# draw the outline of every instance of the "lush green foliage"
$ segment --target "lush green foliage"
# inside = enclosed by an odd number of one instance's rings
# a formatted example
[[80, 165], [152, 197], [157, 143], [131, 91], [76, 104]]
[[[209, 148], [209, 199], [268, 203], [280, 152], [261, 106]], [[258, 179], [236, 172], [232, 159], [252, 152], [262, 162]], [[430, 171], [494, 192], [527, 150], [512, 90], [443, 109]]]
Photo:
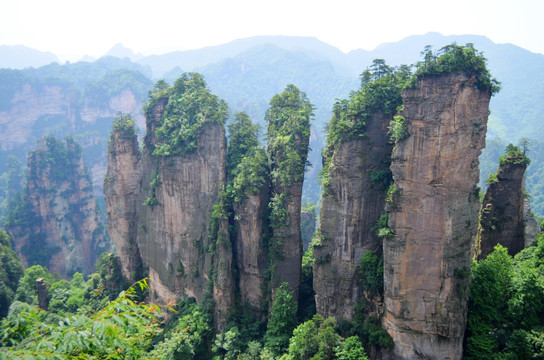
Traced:
[[232, 187], [235, 202], [239, 202], [247, 196], [257, 193], [262, 190], [264, 185], [269, 181], [269, 173], [268, 159], [265, 150], [262, 148], [257, 148], [248, 156], [243, 157], [240, 162], [234, 170], [235, 176], [233, 180]]
[[265, 118], [268, 123], [268, 153], [270, 158], [272, 171], [272, 178], [274, 185], [289, 186], [296, 182], [303, 182], [309, 145], [310, 129], [310, 124], [313, 114], [313, 106], [309, 101], [305, 94], [293, 85], [288, 85], [282, 93], [274, 96], [270, 102], [270, 106], [266, 113]]
[[388, 127], [388, 133], [392, 139], [396, 142], [401, 141], [405, 139], [409, 136], [407, 129], [406, 118], [400, 115], [395, 115], [391, 121]]
[[343, 344], [341, 348], [337, 350], [337, 355], [339, 360], [368, 360], [362, 344], [356, 336], [353, 336], [346, 339]]
[[508, 144], [503, 155], [499, 158], [499, 164], [502, 165], [510, 164], [528, 166], [530, 163], [530, 159], [525, 155], [525, 151], [521, 151], [518, 147], [512, 144]]
[[242, 112], [235, 115], [235, 119], [229, 126], [229, 140], [227, 152], [227, 178], [232, 190], [232, 195], [234, 202], [241, 202], [245, 197], [260, 192], [268, 180], [269, 176], [269, 170], [268, 159], [265, 150], [259, 146], [259, 126], [252, 123], [248, 115]]
[[243, 158], [252, 154], [259, 145], [259, 126], [253, 123], [247, 114], [243, 112], [235, 113], [234, 121], [228, 125], [229, 138], [227, 150], [227, 165], [226, 167], [228, 176], [232, 178], [232, 174], [236, 168], [241, 162]]
[[168, 102], [161, 120], [157, 126], [154, 134], [157, 140], [156, 146], [152, 153], [157, 156], [168, 156], [191, 153], [196, 150], [203, 126], [207, 124], [225, 124], [227, 117], [227, 104], [209, 91], [202, 76], [197, 73], [184, 73], [169, 89], [164, 89], [164, 81], [155, 86], [155, 91], [150, 93], [150, 98], [146, 107], [146, 113], [149, 118], [157, 100], [167, 96]]
[[411, 86], [415, 86], [416, 78], [435, 77], [451, 73], [464, 73], [470, 76], [476, 76], [476, 86], [483, 91], [488, 91], [492, 95], [496, 94], [500, 89], [500, 83], [495, 79], [491, 77], [486, 65], [486, 60], [482, 53], [475, 49], [473, 45], [469, 43], [464, 46], [453, 44], [445, 46], [434, 54], [431, 47], [428, 45], [422, 53], [424, 60], [417, 63]]
[[9, 237], [5, 231], [0, 230], [0, 318], [4, 317], [8, 314], [8, 309], [14, 297], [20, 279], [23, 275], [24, 269], [15, 252], [11, 247], [11, 243]]
[[356, 92], [352, 92], [349, 99], [342, 100], [338, 101], [334, 104], [332, 117], [329, 122], [328, 126], [327, 145], [323, 153], [327, 154], [336, 144], [364, 137], [369, 119], [372, 114], [381, 113], [393, 116], [402, 102], [401, 91], [410, 75], [409, 68], [404, 66], [397, 68], [388, 67], [382, 59], [376, 59], [371, 67], [361, 74], [361, 88]]
[[114, 120], [113, 125], [113, 132], [119, 133], [123, 138], [133, 139], [136, 135], [135, 125], [135, 121], [130, 114], [123, 114], [119, 112]]
[[313, 319], [309, 320], [295, 328], [292, 336], [289, 341], [289, 346], [287, 356], [282, 358], [295, 360], [310, 359], [333, 359], [336, 349], [341, 343], [341, 338], [336, 331], [336, 323], [334, 318], [325, 319], [320, 315], [315, 315]]
[[296, 326], [297, 303], [293, 301], [293, 292], [289, 290], [287, 283], [283, 283], [275, 291], [274, 301], [271, 309], [268, 323], [266, 333], [264, 338], [266, 347], [270, 349], [274, 354], [279, 355], [288, 348], [290, 335]]
[[[23, 307], [17, 315], [10, 316], [2, 321], [0, 336], [0, 346], [4, 347], [4, 355], [6, 359], [63, 358], [94, 359], [133, 359], [142, 358], [146, 352], [153, 336], [159, 332], [157, 315], [161, 312], [158, 307], [134, 302], [136, 289], [131, 287], [128, 291], [121, 293], [119, 297], [94, 314], [76, 314], [51, 323], [42, 320], [47, 314], [31, 307]], [[147, 286], [144, 280], [135, 285], [143, 289]]]
[[470, 289], [468, 321], [466, 337], [466, 359], [498, 358], [521, 359], [540, 358], [544, 357], [544, 348], [543, 344], [544, 332], [544, 235], [540, 233], [535, 244], [523, 250], [512, 259], [505, 248], [499, 245], [495, 249], [486, 259], [479, 262], [475, 262], [472, 269], [472, 281]]
[[[333, 114], [327, 126], [327, 143], [323, 150], [324, 165], [321, 174], [322, 188], [327, 191], [329, 180], [329, 171], [335, 147], [339, 143], [364, 138], [368, 123], [371, 119], [371, 114], [384, 114], [392, 117], [402, 104], [401, 92], [411, 74], [409, 67], [405, 66], [394, 68], [386, 65], [384, 59], [376, 59], [371, 67], [364, 71], [361, 75], [361, 88], [356, 92], [351, 93], [349, 99], [339, 100], [333, 105]], [[397, 116], [390, 126], [390, 133], [392, 137], [402, 141], [407, 135], [405, 121], [401, 122], [402, 117]]]
[[383, 259], [370, 251], [367, 251], [362, 257], [359, 264], [359, 273], [361, 278], [361, 282], [365, 291], [367, 291], [371, 294], [376, 295], [383, 294]]
[[164, 331], [158, 337], [159, 341], [154, 341], [154, 349], [148, 354], [146, 358], [159, 360], [190, 359], [202, 359], [209, 358], [208, 343], [213, 335], [212, 321], [209, 315], [199, 304], [198, 306], [192, 297], [178, 304], [172, 318], [166, 326]]

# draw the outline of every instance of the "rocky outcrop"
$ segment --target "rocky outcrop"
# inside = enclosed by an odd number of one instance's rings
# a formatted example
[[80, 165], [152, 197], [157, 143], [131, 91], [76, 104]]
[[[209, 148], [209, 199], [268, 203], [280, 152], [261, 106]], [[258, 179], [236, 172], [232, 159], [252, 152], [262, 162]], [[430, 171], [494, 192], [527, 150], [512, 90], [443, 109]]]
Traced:
[[524, 190], [524, 174], [527, 166], [524, 154], [520, 152], [515, 156], [510, 156], [506, 154], [501, 157], [501, 163], [496, 174], [496, 179], [490, 182], [482, 203], [480, 214], [480, 224], [477, 241], [477, 259], [485, 259], [493, 250], [496, 245], [500, 244], [508, 249], [508, 253], [513, 256], [525, 247]]
[[112, 133], [108, 149], [109, 158], [107, 171], [107, 175], [104, 180], [104, 192], [106, 201], [108, 226], [108, 232], [115, 245], [117, 254], [121, 260], [121, 265], [123, 276], [132, 281], [136, 281], [140, 279], [143, 272], [143, 266], [136, 238], [138, 226], [137, 215], [137, 207], [139, 199], [141, 173], [140, 164], [140, 156], [137, 137], [134, 132], [122, 131], [114, 131]]
[[212, 238], [209, 229], [213, 209], [218, 200], [218, 194], [225, 181], [225, 169], [226, 141], [222, 125], [206, 125], [198, 141], [199, 147], [194, 153], [162, 159], [144, 153], [142, 164], [142, 185], [138, 202], [138, 228], [137, 241], [144, 264], [154, 271], [152, 289], [157, 298], [167, 301], [177, 301], [185, 296], [191, 296], [202, 302], [207, 290], [207, 282], [212, 279], [212, 268], [216, 263], [212, 264], [213, 251], [217, 252], [217, 258], [222, 246], [230, 247], [228, 235], [221, 241]]
[[207, 298], [215, 300], [216, 324], [221, 325], [234, 300], [234, 287], [232, 269], [232, 250], [228, 226], [228, 219], [221, 204], [219, 194], [225, 183], [226, 140], [223, 124], [205, 123], [199, 131], [196, 149], [188, 153], [169, 156], [154, 155], [153, 151], [159, 142], [155, 134], [162, 123], [169, 97], [155, 99], [148, 113], [145, 147], [142, 154], [138, 154], [138, 144], [134, 131], [134, 123], [116, 122], [111, 136], [108, 171], [105, 183], [107, 207], [112, 229], [111, 236], [117, 248], [126, 276], [140, 267], [147, 268], [150, 279], [151, 299], [163, 303], [175, 303], [186, 297], [195, 297], [199, 303]]
[[301, 210], [302, 188], [304, 180], [304, 174], [309, 147], [310, 129], [310, 122], [313, 106], [302, 92], [293, 85], [288, 85], [284, 92], [273, 97], [266, 115], [268, 122], [268, 156], [270, 160], [271, 187], [270, 208], [270, 223], [272, 235], [272, 239], [269, 245], [269, 254], [272, 268], [271, 289], [275, 289], [285, 282], [294, 290], [294, 299], [298, 299], [298, 292], [301, 281], [302, 246], [301, 227]]
[[266, 245], [264, 242], [268, 232], [268, 213], [269, 191], [268, 186], [264, 186], [258, 193], [247, 196], [241, 203], [235, 203], [234, 208], [236, 227], [235, 252], [238, 276], [238, 286], [241, 303], [246, 304], [253, 308], [257, 313], [261, 310], [266, 296], [266, 281], [264, 272], [268, 266], [268, 254]]
[[40, 140], [37, 150], [30, 153], [28, 157], [28, 175], [24, 198], [20, 207], [12, 214], [7, 226], [22, 262], [26, 266], [41, 264], [47, 266], [50, 272], [58, 272], [63, 278], [67, 278], [77, 271], [87, 275], [91, 273], [98, 255], [110, 248], [104, 225], [93, 193], [91, 180], [84, 166], [80, 146], [68, 137], [65, 143], [52, 137], [46, 137]]
[[530, 246], [534, 241], [536, 237], [539, 232], [539, 227], [536, 219], [531, 210], [531, 209], [528, 197], [524, 197], [523, 213], [524, 231], [525, 247]]
[[393, 201], [389, 208], [389, 226], [394, 234], [394, 238], [384, 240], [384, 292], [385, 312], [383, 324], [395, 343], [392, 357], [402, 359], [461, 359], [466, 317], [472, 242], [477, 231], [478, 211], [478, 158], [485, 143], [490, 92], [479, 90], [475, 85], [477, 79], [462, 73], [420, 78], [415, 89], [403, 90], [404, 109], [400, 114], [405, 117], [409, 137], [396, 143], [393, 151], [391, 168], [396, 189], [392, 193]]
[[366, 252], [371, 251], [381, 255], [381, 241], [377, 236], [373, 228], [384, 211], [387, 184], [372, 178], [372, 174], [388, 172], [392, 146], [387, 135], [387, 127], [390, 119], [384, 115], [376, 114], [367, 121], [366, 138], [338, 144], [334, 150], [328, 175], [329, 183], [324, 195], [321, 209], [319, 242], [314, 243], [314, 255], [316, 260], [314, 267], [314, 284], [317, 312], [325, 317], [333, 316], [339, 319], [352, 319], [356, 303], [365, 295], [360, 280], [358, 268], [361, 258]]

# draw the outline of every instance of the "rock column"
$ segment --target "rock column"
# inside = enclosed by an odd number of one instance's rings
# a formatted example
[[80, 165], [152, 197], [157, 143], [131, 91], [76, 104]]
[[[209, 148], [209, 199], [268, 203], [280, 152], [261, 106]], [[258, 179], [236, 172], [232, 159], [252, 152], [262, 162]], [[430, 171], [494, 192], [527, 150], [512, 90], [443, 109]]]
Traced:
[[395, 236], [384, 242], [384, 295], [385, 307], [384, 326], [395, 342], [393, 353], [394, 359], [461, 359], [463, 338], [466, 320], [472, 243], [477, 231], [478, 211], [478, 158], [485, 143], [490, 93], [475, 87], [476, 78], [460, 74], [449, 74], [444, 76], [419, 79], [416, 88], [403, 90], [404, 108], [402, 114], [406, 120], [409, 137], [395, 144], [391, 167], [396, 189], [393, 193], [393, 201], [390, 205], [389, 225]]

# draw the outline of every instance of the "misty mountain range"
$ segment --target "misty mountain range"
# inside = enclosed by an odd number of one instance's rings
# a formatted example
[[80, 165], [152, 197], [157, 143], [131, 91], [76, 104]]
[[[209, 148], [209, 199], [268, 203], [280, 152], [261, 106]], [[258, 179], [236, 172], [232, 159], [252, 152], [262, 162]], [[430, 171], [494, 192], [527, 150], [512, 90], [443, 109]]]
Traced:
[[[142, 56], [118, 43], [100, 61], [112, 56], [123, 59], [114, 66], [122, 66], [140, 72], [153, 81], [163, 78], [171, 83], [184, 72], [196, 71], [203, 74], [211, 90], [229, 104], [231, 113], [245, 110], [256, 122], [262, 122], [271, 97], [284, 89], [287, 84], [293, 83], [308, 95], [309, 100], [316, 106], [311, 146], [313, 151], [308, 160], [316, 166], [310, 170], [308, 186], [318, 191], [316, 176], [321, 164], [320, 152], [325, 140], [325, 127], [336, 99], [348, 97], [350, 92], [359, 89], [358, 75], [372, 64], [372, 60], [378, 58], [385, 59], [388, 65], [412, 64], [421, 60], [421, 52], [428, 44], [437, 50], [446, 45], [453, 43], [461, 44], [472, 43], [488, 60], [488, 67], [492, 75], [501, 82], [502, 89], [492, 100], [490, 105], [491, 113], [488, 126], [488, 138], [517, 143], [523, 136], [538, 142], [537, 134], [541, 132], [541, 115], [544, 111], [544, 55], [536, 54], [511, 44], [497, 44], [485, 37], [472, 35], [446, 36], [436, 33], [429, 33], [424, 35], [414, 35], [397, 42], [381, 44], [372, 51], [356, 50], [346, 53], [313, 37], [261, 36], [235, 40], [226, 44], [193, 50], [177, 51], [159, 55]], [[38, 51], [22, 46], [0, 46], [0, 67], [16, 68], [40, 78], [63, 77], [67, 69], [84, 68], [84, 62], [43, 68], [37, 68], [59, 60], [54, 54]], [[528, 169], [528, 178], [535, 171]], [[483, 175], [489, 172], [487, 168], [482, 170]]]

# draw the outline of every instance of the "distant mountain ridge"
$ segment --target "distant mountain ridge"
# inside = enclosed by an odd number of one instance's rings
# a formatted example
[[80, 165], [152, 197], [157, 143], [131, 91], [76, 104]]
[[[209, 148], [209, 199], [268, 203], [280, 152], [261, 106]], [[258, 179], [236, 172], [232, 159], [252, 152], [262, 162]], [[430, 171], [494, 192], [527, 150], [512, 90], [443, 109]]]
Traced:
[[29, 67], [40, 67], [55, 62], [60, 62], [59, 58], [54, 53], [41, 51], [22, 45], [0, 45], [0, 68], [23, 69]]
[[[496, 44], [484, 36], [468, 35], [445, 36], [438, 33], [428, 33], [423, 35], [413, 35], [396, 42], [381, 44], [373, 50], [356, 50], [346, 53], [313, 37], [261, 36], [235, 40], [225, 44], [193, 50], [178, 51], [160, 55], [145, 56], [136, 60], [137, 54], [120, 44], [114, 46], [105, 56], [91, 63], [54, 64], [21, 71], [24, 76], [47, 82], [55, 81], [68, 82], [83, 90], [88, 81], [93, 81], [114, 69], [111, 65], [116, 56], [120, 58], [118, 66], [143, 73], [146, 77], [155, 80], [163, 78], [171, 83], [184, 72], [193, 71], [202, 73], [212, 92], [228, 102], [231, 114], [245, 110], [254, 121], [262, 122], [271, 96], [281, 91], [288, 84], [292, 83], [304, 91], [315, 106], [315, 119], [312, 130], [312, 152], [308, 158], [315, 167], [310, 169], [307, 175], [315, 180], [321, 161], [320, 151], [324, 143], [326, 125], [331, 116], [332, 106], [337, 99], [346, 98], [350, 92], [359, 89], [359, 74], [372, 64], [374, 58], [383, 58], [389, 65], [410, 64], [421, 60], [421, 51], [428, 45], [432, 45], [435, 50], [452, 43], [462, 44], [471, 43], [487, 57], [489, 70], [502, 84], [502, 90], [492, 98], [490, 106], [491, 111], [487, 136], [488, 140], [497, 139], [515, 143], [523, 137], [536, 139], [541, 131], [540, 118], [544, 110], [544, 55], [534, 53], [511, 44]], [[13, 94], [20, 86], [6, 80], [6, 84], [0, 84], [0, 93]], [[11, 96], [0, 96], [0, 104], [10, 105]], [[526, 170], [529, 177], [538, 166], [535, 162]], [[311, 193], [320, 193], [316, 181], [305, 182], [315, 187]], [[92, 73], [85, 69], [90, 66], [96, 68]], [[140, 89], [144, 95], [149, 89]], [[104, 125], [106, 129], [109, 124], [109, 120]], [[74, 84], [74, 74], [77, 78]]]

